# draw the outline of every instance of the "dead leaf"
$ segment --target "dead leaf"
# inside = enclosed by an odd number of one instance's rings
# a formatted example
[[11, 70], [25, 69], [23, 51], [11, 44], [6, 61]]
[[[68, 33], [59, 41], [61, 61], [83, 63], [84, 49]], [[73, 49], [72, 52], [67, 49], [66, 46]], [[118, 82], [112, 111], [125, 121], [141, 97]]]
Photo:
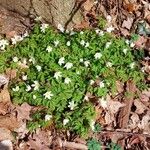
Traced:
[[44, 149], [45, 150], [49, 150], [48, 146], [50, 146], [52, 141], [52, 135], [51, 137], [48, 131], [46, 132], [47, 131], [37, 130], [35, 134], [33, 134], [32, 138], [30, 135], [29, 141], [26, 143], [29, 145], [30, 149], [34, 149], [39, 150]]
[[11, 102], [10, 97], [10, 95], [8, 89], [4, 88], [0, 93], [0, 102], [6, 103], [9, 102], [10, 103]]
[[141, 121], [138, 125], [139, 128], [142, 129], [143, 129], [143, 133], [147, 133], [146, 134], [148, 133], [149, 135], [150, 131], [150, 114], [148, 113], [144, 116], [143, 117]]
[[124, 8], [130, 13], [136, 12], [140, 7], [141, 6], [136, 3], [124, 3]]
[[129, 125], [128, 125], [130, 129], [134, 129], [138, 126], [137, 125], [140, 121], [139, 116], [135, 113], [133, 113], [130, 118], [129, 123]]
[[6, 75], [10, 80], [14, 79], [17, 75], [17, 70], [15, 69], [7, 69], [6, 71]]
[[120, 103], [119, 101], [108, 100], [110, 101], [107, 101], [108, 111], [112, 114], [116, 114], [119, 110], [121, 108], [125, 106], [125, 104], [124, 103]]
[[0, 115], [6, 115], [4, 114], [9, 113], [10, 108], [12, 107], [11, 104], [12, 103], [5, 102], [7, 103], [1, 102], [0, 103]]
[[0, 77], [0, 87], [6, 84], [8, 84], [9, 80], [8, 79], [6, 76], [1, 74]]
[[118, 81], [116, 81], [116, 84], [117, 90], [120, 94], [121, 93], [124, 91], [124, 86], [122, 82]]
[[21, 106], [17, 106], [16, 109], [17, 113], [17, 117], [18, 121], [27, 120], [31, 120], [30, 116], [30, 112], [32, 107], [28, 104], [27, 103], [23, 103]]
[[11, 114], [12, 115], [4, 116], [0, 116], [0, 127], [2, 128], [6, 128], [12, 131], [16, 128], [18, 128], [20, 124], [21, 123], [17, 121], [19, 120], [15, 119], [17, 118], [15, 117]]
[[85, 11], [90, 11], [94, 4], [94, 0], [86, 0], [86, 1], [83, 5]]
[[130, 30], [132, 26], [133, 22], [133, 18], [129, 17], [126, 19], [128, 20], [124, 20], [122, 24], [122, 27], [127, 29]]
[[147, 38], [143, 37], [145, 36], [140, 36], [137, 41], [134, 42], [135, 46], [138, 48], [144, 48], [145, 46], [146, 41], [147, 43]]
[[13, 140], [14, 138], [10, 130], [9, 130], [5, 128], [0, 128], [0, 141], [5, 140]]
[[138, 114], [140, 114], [144, 113], [145, 109], [146, 111], [146, 107], [139, 99], [135, 99], [134, 102], [135, 107], [136, 105], [136, 111], [134, 111]]
[[121, 34], [126, 37], [130, 35], [129, 31], [128, 30], [124, 28], [120, 28]]

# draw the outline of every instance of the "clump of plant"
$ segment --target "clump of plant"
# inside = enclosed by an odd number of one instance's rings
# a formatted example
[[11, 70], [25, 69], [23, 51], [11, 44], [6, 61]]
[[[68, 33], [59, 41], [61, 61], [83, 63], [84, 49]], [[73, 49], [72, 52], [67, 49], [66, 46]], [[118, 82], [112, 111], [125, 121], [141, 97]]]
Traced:
[[102, 31], [98, 29], [94, 30], [85, 30], [80, 32], [70, 31], [65, 31], [61, 26], [59, 32], [50, 27], [46, 24], [37, 24], [30, 35], [27, 34], [23, 36], [15, 36], [12, 40], [12, 44], [15, 46], [6, 46], [9, 44], [4, 40], [0, 42], [0, 48], [5, 51], [0, 52], [0, 72], [3, 73], [9, 68], [17, 70], [17, 76], [9, 85], [12, 99], [14, 103], [20, 104], [27, 101], [31, 105], [40, 106], [44, 106], [49, 110], [45, 114], [47, 119], [39, 116], [36, 118], [37, 126], [43, 124], [40, 122], [50, 120], [55, 124], [57, 128], [61, 128], [68, 129], [82, 135], [86, 134], [91, 127], [93, 130], [95, 113], [94, 106], [90, 100], [90, 97], [86, 94], [88, 93], [98, 99], [103, 98], [108, 94], [112, 93], [112, 95], [117, 92], [116, 81], [119, 81], [124, 83], [129, 80], [133, 80], [137, 86], [139, 84], [144, 81], [144, 75], [139, 67], [139, 63], [134, 60], [136, 60], [129, 46], [124, 39], [116, 38], [110, 33]]

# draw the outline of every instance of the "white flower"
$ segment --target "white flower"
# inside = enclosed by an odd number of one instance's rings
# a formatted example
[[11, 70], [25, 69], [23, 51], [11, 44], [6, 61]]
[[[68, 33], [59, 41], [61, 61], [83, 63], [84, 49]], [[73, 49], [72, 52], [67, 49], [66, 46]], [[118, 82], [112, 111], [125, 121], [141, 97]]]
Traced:
[[94, 55], [95, 59], [99, 59], [103, 56], [102, 55], [101, 53], [97, 53]]
[[145, 67], [142, 67], [141, 70], [144, 74], [145, 71]]
[[36, 95], [33, 95], [33, 99], [36, 99], [37, 98]]
[[97, 29], [95, 31], [98, 35], [100, 31], [100, 29]]
[[82, 57], [79, 61], [82, 62], [84, 61]]
[[69, 69], [73, 67], [73, 64], [69, 62], [67, 62], [64, 67], [65, 68], [68, 70]]
[[58, 63], [60, 66], [65, 63], [65, 58], [63, 57], [61, 57], [58, 62]]
[[124, 48], [126, 49], [123, 49], [123, 52], [126, 56], [126, 54], [128, 50], [129, 49]]
[[59, 23], [57, 27], [58, 29], [59, 30], [63, 33], [65, 31], [64, 27], [60, 24]]
[[111, 26], [107, 28], [106, 31], [110, 33], [115, 29]]
[[135, 63], [134, 62], [130, 64], [130, 68], [133, 69], [135, 65]]
[[9, 45], [8, 41], [3, 39], [1, 40], [0, 41], [0, 49], [3, 50], [4, 50], [7, 45]]
[[84, 98], [85, 101], [89, 101], [89, 97], [86, 95]]
[[27, 84], [26, 89], [27, 92], [31, 90], [31, 86], [29, 84], [28, 86]]
[[11, 39], [13, 45], [17, 43], [18, 42], [22, 41], [23, 39], [24, 38], [19, 35], [16, 35], [12, 38]]
[[69, 119], [64, 119], [63, 122], [64, 127], [69, 121]]
[[106, 49], [109, 48], [112, 43], [113, 42], [107, 42], [105, 46]]
[[66, 83], [64, 84], [69, 84], [71, 81], [71, 79], [67, 77], [66, 77], [64, 81]]
[[71, 42], [69, 41], [65, 44], [68, 46], [72, 45], [71, 44]]
[[29, 34], [27, 30], [23, 35], [22, 37], [24, 38], [29, 36]]
[[61, 73], [62, 75], [62, 72], [56, 72], [54, 75], [54, 79], [55, 77], [58, 81], [58, 78], [62, 77]]
[[93, 85], [95, 83], [94, 80], [90, 80], [90, 85]]
[[112, 18], [109, 14], [106, 18], [108, 22], [111, 22]]
[[87, 68], [90, 64], [90, 63], [87, 59], [87, 61], [84, 61], [84, 64]]
[[41, 32], [45, 33], [45, 32], [49, 25], [44, 23], [40, 25], [42, 26], [41, 27], [40, 26]]
[[91, 119], [90, 126], [93, 132], [95, 129], [95, 122], [96, 121], [92, 120]]
[[52, 47], [50, 46], [49, 45], [46, 49], [46, 51], [51, 52], [52, 51]]
[[60, 24], [58, 24], [57, 29], [61, 31], [63, 33], [65, 31], [64, 27]]
[[45, 117], [45, 121], [47, 121], [51, 120], [52, 116], [53, 115], [46, 115]]
[[82, 30], [80, 33], [81, 35], [85, 33], [83, 32]]
[[85, 41], [83, 40], [82, 39], [80, 43], [83, 47], [85, 45]]
[[78, 71], [75, 73], [79, 75], [81, 73]]
[[42, 67], [38, 65], [36, 65], [36, 69], [38, 70], [39, 73], [41, 71]]
[[29, 62], [33, 62], [31, 63], [35, 64], [35, 58], [34, 57], [30, 57]]
[[99, 84], [100, 88], [106, 87], [105, 86], [105, 85], [103, 81], [102, 80]]
[[130, 47], [134, 47], [136, 45], [132, 42], [130, 45]]
[[102, 32], [101, 30], [99, 33], [100, 36], [103, 36], [104, 34], [103, 30]]
[[42, 19], [42, 17], [40, 16], [38, 16], [33, 20], [37, 21], [41, 21]]
[[53, 95], [51, 91], [48, 91], [44, 94], [42, 95], [46, 98], [44, 99], [49, 99], [50, 100]]
[[18, 57], [13, 57], [13, 62], [18, 62], [19, 58], [18, 60]]
[[69, 102], [68, 108], [69, 106], [70, 110], [72, 110], [76, 107], [76, 103], [75, 105], [74, 101], [70, 101], [72, 102]]
[[128, 39], [124, 42], [129, 45], [129, 43], [130, 43]]
[[19, 86], [15, 86], [17, 87], [11, 89], [15, 92], [19, 91], [20, 87], [19, 89]]
[[35, 88], [34, 89], [34, 90], [38, 90], [40, 85], [38, 81], [34, 81], [34, 84], [30, 85]]
[[86, 48], [89, 47], [89, 42], [86, 42], [85, 46]]
[[27, 79], [27, 75], [23, 75], [22, 78], [25, 82]]
[[54, 41], [55, 48], [56, 47], [57, 47], [59, 43], [59, 41], [58, 40]]
[[106, 65], [108, 67], [112, 67], [112, 63], [111, 62], [107, 62]]
[[99, 100], [101, 107], [103, 107], [105, 110], [107, 107], [107, 102], [104, 98], [105, 97], [100, 98]]
[[71, 30], [70, 35], [74, 35], [75, 33], [76, 32], [72, 31]]

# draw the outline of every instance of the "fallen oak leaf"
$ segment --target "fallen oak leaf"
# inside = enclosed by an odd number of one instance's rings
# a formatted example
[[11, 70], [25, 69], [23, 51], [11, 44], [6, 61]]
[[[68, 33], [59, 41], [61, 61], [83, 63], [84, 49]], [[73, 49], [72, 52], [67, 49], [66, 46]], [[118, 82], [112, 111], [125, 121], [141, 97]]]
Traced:
[[12, 131], [16, 128], [18, 128], [20, 125], [20, 123], [14, 115], [10, 114], [11, 115], [0, 116], [0, 127], [2, 128], [6, 128]]
[[5, 140], [14, 140], [14, 138], [10, 130], [9, 130], [5, 128], [0, 128], [0, 141]]
[[16, 110], [17, 114], [17, 117], [18, 121], [27, 120], [31, 120], [30, 116], [30, 112], [32, 107], [28, 104], [26, 102], [24, 103], [20, 106], [16, 106], [15, 112]]
[[128, 20], [124, 20], [122, 24], [122, 27], [127, 29], [130, 30], [132, 26], [133, 22], [133, 18], [129, 17], [126, 19]]
[[4, 88], [0, 93], [0, 102], [6, 103], [8, 103], [6, 102], [11, 103], [10, 96], [9, 92], [7, 88]]

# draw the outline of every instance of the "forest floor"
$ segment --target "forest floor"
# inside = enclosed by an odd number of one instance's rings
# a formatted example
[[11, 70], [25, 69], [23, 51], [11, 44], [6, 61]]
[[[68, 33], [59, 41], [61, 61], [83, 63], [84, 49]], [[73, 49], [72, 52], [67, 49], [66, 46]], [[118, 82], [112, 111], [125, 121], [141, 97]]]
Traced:
[[[132, 82], [128, 82], [126, 87], [119, 82], [117, 82], [118, 95], [112, 99], [108, 97], [107, 110], [102, 107], [95, 106], [97, 117], [97, 121], [95, 121], [101, 125], [100, 131], [96, 133], [89, 133], [89, 137], [101, 142], [101, 148], [105, 150], [108, 143], [115, 143], [121, 146], [121, 149], [136, 150], [150, 150], [150, 88], [141, 92], [138, 90]], [[31, 120], [30, 115], [32, 111], [39, 108], [24, 103], [20, 106], [17, 106], [11, 103], [11, 99], [7, 84], [0, 88], [0, 150], [7, 149], [24, 150], [32, 149], [39, 150], [43, 149], [46, 150], [50, 149], [55, 150], [60, 150], [64, 149], [68, 150], [79, 149], [84, 150], [88, 149], [87, 141], [77, 135], [68, 131], [58, 131], [54, 128], [48, 129], [39, 129], [33, 133], [29, 132], [26, 126], [26, 121]], [[99, 22], [98, 17], [103, 16], [107, 20], [110, 25], [114, 27], [113, 35], [130, 39], [132, 35], [138, 35], [138, 40], [134, 44], [133, 50], [141, 49], [144, 53], [144, 56], [141, 62], [141, 67], [147, 75], [146, 82], [148, 85], [150, 82], [150, 31], [150, 3], [146, 0], [124, 0], [124, 3], [120, 0], [115, 0], [95, 1], [94, 3], [89, 0], [87, 0], [81, 7], [83, 18], [82, 22], [74, 26], [78, 31], [87, 28], [96, 28]], [[2, 25], [0, 28], [0, 34], [5, 36], [9, 39], [16, 34], [20, 34], [27, 30], [30, 31], [34, 23], [34, 21], [29, 18], [24, 18], [15, 13], [11, 12], [0, 6], [0, 24]], [[129, 91], [133, 93], [138, 92], [138, 97], [131, 96], [126, 100], [123, 94], [125, 91]], [[11, 78], [15, 77], [15, 72], [9, 70], [6, 75]], [[0, 77], [0, 87], [2, 83], [1, 76]], [[98, 150], [96, 148], [92, 150]]]

